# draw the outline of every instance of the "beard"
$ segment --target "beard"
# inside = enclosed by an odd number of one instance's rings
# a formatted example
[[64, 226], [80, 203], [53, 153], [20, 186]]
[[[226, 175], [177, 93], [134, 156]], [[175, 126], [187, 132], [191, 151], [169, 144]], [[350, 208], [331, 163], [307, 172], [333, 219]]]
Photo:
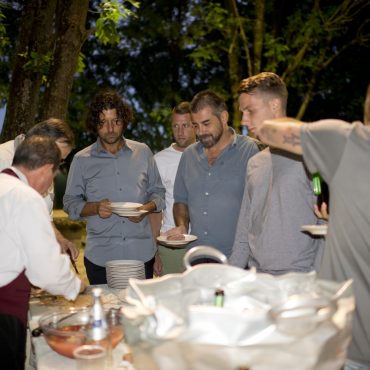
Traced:
[[222, 130], [215, 134], [207, 134], [199, 136], [198, 137], [199, 140], [206, 149], [207, 147], [207, 149], [212, 147], [218, 143], [223, 133], [223, 131]]
[[116, 144], [116, 143], [121, 141], [121, 139], [122, 135], [118, 134], [113, 134], [113, 133], [111, 134], [106, 134], [102, 136], [100, 136], [100, 139], [103, 143], [111, 145], [112, 144]]

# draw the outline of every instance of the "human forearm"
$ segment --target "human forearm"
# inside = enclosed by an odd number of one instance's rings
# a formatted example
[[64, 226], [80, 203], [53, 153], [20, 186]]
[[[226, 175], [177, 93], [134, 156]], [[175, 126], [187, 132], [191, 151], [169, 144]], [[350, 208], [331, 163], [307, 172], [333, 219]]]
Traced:
[[144, 204], [139, 209], [145, 210], [149, 212], [153, 212], [157, 210], [157, 207], [155, 202], [154, 201], [150, 201]]
[[160, 235], [160, 231], [162, 222], [162, 212], [156, 212], [148, 215], [150, 224], [152, 231], [153, 237], [156, 238]]
[[110, 203], [108, 199], [103, 199], [103, 200], [96, 202], [86, 202], [84, 206], [81, 211], [80, 216], [83, 217], [98, 215], [103, 218], [106, 218], [111, 216], [112, 212], [110, 205]]
[[182, 203], [174, 203], [173, 208], [173, 213], [174, 219], [176, 226], [180, 227], [184, 227], [187, 231], [189, 228], [189, 216], [188, 207], [186, 204]]
[[74, 243], [64, 237], [61, 233], [56, 227], [54, 223], [52, 221], [52, 224], [55, 234], [57, 240], [59, 244], [61, 249], [61, 253], [68, 253], [68, 251], [69, 251], [73, 259], [76, 260], [79, 254], [79, 250], [78, 249], [74, 244]]
[[302, 154], [302, 148], [300, 138], [300, 130], [302, 122], [296, 120], [288, 117], [283, 117], [285, 118], [281, 118], [270, 120], [265, 120], [257, 129], [257, 134], [261, 141], [273, 147], [279, 148], [296, 154]]

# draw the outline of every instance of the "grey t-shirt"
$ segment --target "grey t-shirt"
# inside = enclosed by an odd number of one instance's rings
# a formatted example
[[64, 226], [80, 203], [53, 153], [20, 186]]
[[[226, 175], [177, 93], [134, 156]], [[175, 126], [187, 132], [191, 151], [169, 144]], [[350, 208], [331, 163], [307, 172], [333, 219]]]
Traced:
[[311, 124], [302, 125], [301, 138], [305, 163], [312, 172], [319, 172], [329, 186], [330, 194], [330, 212], [328, 233], [319, 277], [341, 282], [353, 277], [356, 306], [353, 323], [353, 337], [349, 352], [349, 358], [355, 361], [370, 364], [370, 129], [357, 122], [351, 125], [346, 122], [337, 120], [324, 120]]
[[307, 272], [318, 268], [322, 251], [324, 240], [302, 232], [301, 225], [315, 224], [319, 222], [313, 211], [313, 207], [316, 201], [316, 197], [313, 193], [310, 178], [302, 162], [302, 158], [288, 153], [267, 148], [253, 157], [248, 163], [246, 183], [232, 254], [229, 263], [244, 268], [248, 262], [248, 267], [256, 267], [257, 271], [269, 273], [276, 275], [291, 272]]

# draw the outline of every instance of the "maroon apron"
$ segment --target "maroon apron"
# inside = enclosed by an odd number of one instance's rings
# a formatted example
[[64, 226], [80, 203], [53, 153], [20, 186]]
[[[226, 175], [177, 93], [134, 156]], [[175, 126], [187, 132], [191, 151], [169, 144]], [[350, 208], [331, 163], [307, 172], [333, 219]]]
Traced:
[[[29, 300], [31, 285], [27, 278], [25, 274], [25, 270], [23, 270], [15, 279], [5, 286], [0, 287], [0, 314], [6, 314], [15, 316], [22, 321], [26, 328], [27, 322], [27, 314], [28, 310]], [[1, 171], [15, 177], [18, 177], [12, 169], [8, 168]]]

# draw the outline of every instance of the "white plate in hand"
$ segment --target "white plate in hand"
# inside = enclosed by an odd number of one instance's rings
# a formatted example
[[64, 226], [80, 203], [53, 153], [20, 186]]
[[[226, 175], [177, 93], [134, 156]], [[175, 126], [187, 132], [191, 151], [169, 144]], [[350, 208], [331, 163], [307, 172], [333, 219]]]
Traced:
[[144, 204], [141, 203], [129, 202], [111, 202], [111, 208], [114, 210], [136, 210], [136, 208], [140, 207]]
[[195, 235], [187, 234], [183, 234], [184, 238], [185, 239], [175, 240], [169, 240], [168, 241], [167, 236], [161, 235], [158, 237], [157, 236], [157, 241], [161, 244], [165, 245], [166, 246], [176, 247], [177, 246], [184, 246], [198, 239], [197, 238]]
[[148, 212], [149, 211], [143, 210], [128, 210], [112, 209], [112, 212], [120, 216], [125, 217], [133, 217], [140, 216]]
[[327, 234], [327, 230], [328, 226], [325, 224], [321, 224], [323, 225], [302, 225], [301, 228], [302, 230], [307, 232], [311, 234], [311, 235], [320, 236], [324, 236]]

